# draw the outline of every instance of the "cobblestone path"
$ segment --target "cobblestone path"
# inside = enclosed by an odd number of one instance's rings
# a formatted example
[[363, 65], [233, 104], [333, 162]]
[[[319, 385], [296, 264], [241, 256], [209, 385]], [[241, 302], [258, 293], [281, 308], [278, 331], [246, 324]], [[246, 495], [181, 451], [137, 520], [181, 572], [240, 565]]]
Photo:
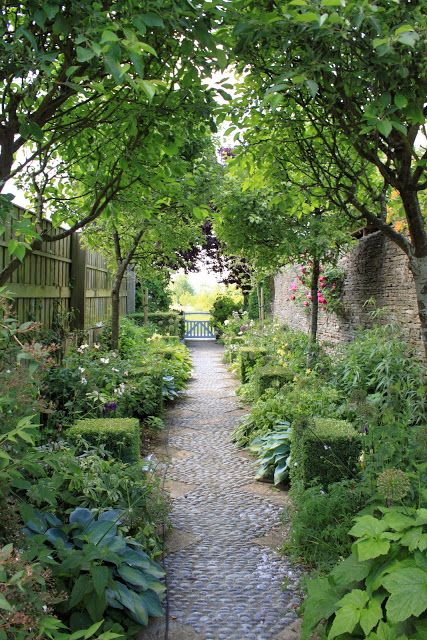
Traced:
[[[296, 617], [298, 572], [274, 550], [284, 538], [280, 528], [280, 516], [286, 497], [284, 493], [264, 484], [254, 483], [253, 462], [240, 452], [231, 441], [231, 433], [243, 412], [234, 393], [236, 383], [222, 362], [223, 351], [221, 346], [213, 342], [194, 342], [190, 344], [193, 361], [193, 375], [186, 397], [168, 413], [169, 439], [169, 462], [167, 486], [172, 496], [172, 520], [174, 531], [169, 542], [166, 560], [170, 619], [169, 640], [273, 640], [297, 638]], [[164, 638], [164, 622], [159, 622], [142, 635], [143, 639]]]

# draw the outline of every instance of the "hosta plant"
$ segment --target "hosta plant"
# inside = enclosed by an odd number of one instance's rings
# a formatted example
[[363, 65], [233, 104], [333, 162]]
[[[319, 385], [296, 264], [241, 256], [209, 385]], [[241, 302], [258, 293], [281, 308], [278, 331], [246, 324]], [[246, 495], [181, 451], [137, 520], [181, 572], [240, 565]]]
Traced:
[[250, 445], [249, 450], [257, 455], [257, 459], [258, 469], [255, 478], [260, 480], [263, 479], [273, 479], [274, 484], [277, 485], [288, 479], [288, 473], [290, 458], [290, 448], [291, 428], [289, 422], [279, 422], [276, 426], [274, 431], [266, 435], [255, 438]]
[[355, 519], [355, 524], [349, 533], [356, 539], [352, 547], [352, 555], [337, 565], [328, 576], [312, 580], [308, 586], [308, 596], [304, 605], [303, 639], [309, 639], [317, 626], [323, 621], [327, 639], [342, 638], [356, 638], [374, 640], [408, 640], [427, 637], [427, 509], [384, 508], [380, 509], [381, 516], [361, 515]]
[[70, 616], [70, 624], [80, 629], [103, 619], [122, 623], [131, 634], [136, 628], [132, 621], [140, 625], [146, 625], [150, 616], [163, 616], [161, 600], [165, 588], [161, 580], [164, 570], [144, 552], [136, 541], [120, 534], [117, 524], [120, 519], [120, 512], [116, 510], [103, 511], [97, 518], [91, 510], [77, 507], [71, 514], [67, 525], [50, 513], [34, 512], [26, 524], [25, 532], [30, 540], [30, 558], [36, 558], [41, 564], [49, 566], [59, 588], [71, 594], [63, 612]]

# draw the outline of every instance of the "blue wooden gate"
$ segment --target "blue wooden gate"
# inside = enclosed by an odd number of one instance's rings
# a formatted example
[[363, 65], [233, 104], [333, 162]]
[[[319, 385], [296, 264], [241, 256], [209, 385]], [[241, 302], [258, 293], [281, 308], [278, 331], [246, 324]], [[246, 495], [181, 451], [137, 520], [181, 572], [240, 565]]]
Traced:
[[206, 318], [206, 313], [201, 312], [199, 313], [192, 313], [188, 315], [195, 316], [205, 316], [205, 319], [196, 319], [194, 318], [188, 319], [185, 316], [185, 339], [190, 339], [213, 340], [216, 338], [211, 322], [211, 320]]

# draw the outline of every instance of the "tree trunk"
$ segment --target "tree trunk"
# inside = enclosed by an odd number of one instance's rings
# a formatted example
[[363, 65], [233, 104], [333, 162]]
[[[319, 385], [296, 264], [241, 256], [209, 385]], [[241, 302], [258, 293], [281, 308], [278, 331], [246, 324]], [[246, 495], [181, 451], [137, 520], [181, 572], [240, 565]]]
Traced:
[[412, 243], [412, 250], [409, 255], [409, 267], [414, 279], [416, 293], [418, 312], [421, 328], [421, 333], [425, 356], [427, 360], [427, 236], [425, 225], [418, 198], [418, 194], [412, 190], [406, 190], [402, 189], [400, 193], [408, 223], [409, 231]]
[[149, 292], [147, 287], [144, 287], [143, 309], [144, 315], [144, 324], [147, 325], [148, 323], [148, 310], [149, 296]]
[[262, 326], [264, 322], [264, 286], [262, 283], [259, 288], [259, 317], [261, 324]]
[[420, 258], [412, 256], [409, 260], [409, 267], [414, 279], [416, 293], [418, 312], [421, 328], [421, 333], [426, 361], [427, 359], [427, 255]]
[[319, 309], [318, 296], [318, 286], [320, 271], [320, 262], [318, 258], [314, 258], [313, 263], [311, 279], [311, 311], [310, 334], [311, 343], [315, 343], [317, 339], [318, 323], [318, 313]]
[[119, 337], [120, 315], [120, 289], [124, 271], [120, 276], [120, 269], [116, 275], [112, 289], [112, 314], [111, 319], [112, 323], [111, 334], [111, 350], [118, 350], [119, 344]]

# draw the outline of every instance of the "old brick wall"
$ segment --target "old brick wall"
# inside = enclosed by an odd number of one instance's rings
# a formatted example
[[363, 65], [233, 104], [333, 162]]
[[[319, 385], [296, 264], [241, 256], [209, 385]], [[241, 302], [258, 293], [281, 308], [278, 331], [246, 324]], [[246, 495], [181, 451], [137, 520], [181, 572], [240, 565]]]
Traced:
[[[414, 285], [412, 276], [408, 268], [407, 259], [401, 250], [381, 233], [377, 232], [360, 239], [357, 244], [348, 255], [341, 259], [340, 264], [346, 272], [343, 294], [344, 312], [342, 316], [328, 313], [322, 309], [319, 315], [319, 339], [324, 342], [337, 343], [350, 340], [358, 327], [366, 327], [372, 324], [369, 305], [365, 306], [366, 300], [373, 299], [378, 308], [386, 308], [386, 312], [380, 321], [385, 322], [393, 321], [398, 324], [409, 343], [421, 351], [421, 340]], [[273, 315], [293, 328], [309, 331], [309, 316], [303, 306], [289, 299], [291, 282], [297, 279], [294, 267], [288, 267], [274, 277], [274, 290]]]

